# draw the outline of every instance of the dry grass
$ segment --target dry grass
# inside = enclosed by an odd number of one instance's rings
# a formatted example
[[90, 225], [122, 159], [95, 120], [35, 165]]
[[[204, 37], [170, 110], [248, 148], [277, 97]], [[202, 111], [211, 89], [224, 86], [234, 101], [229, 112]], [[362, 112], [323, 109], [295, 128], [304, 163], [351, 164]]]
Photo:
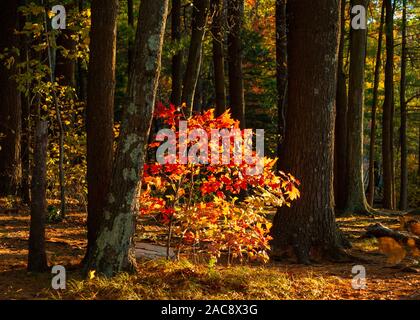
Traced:
[[202, 266], [193, 265], [187, 261], [171, 262], [161, 260], [142, 263], [139, 267], [138, 274], [134, 275], [122, 274], [112, 279], [97, 278], [90, 280], [77, 279], [73, 278], [69, 283], [68, 288], [65, 292], [48, 291], [54, 298], [65, 299], [319, 299], [328, 298], [325, 291], [331, 283], [322, 277], [315, 276], [312, 270], [296, 274], [275, 267], [247, 266], [219, 267], [212, 269]]

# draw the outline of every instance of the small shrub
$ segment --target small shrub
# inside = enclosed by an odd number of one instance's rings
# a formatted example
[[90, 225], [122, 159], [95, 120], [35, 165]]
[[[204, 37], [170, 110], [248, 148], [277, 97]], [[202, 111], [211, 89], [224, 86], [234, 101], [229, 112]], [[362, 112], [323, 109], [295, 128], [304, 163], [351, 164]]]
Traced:
[[[279, 207], [285, 205], [290, 206], [291, 202], [299, 196], [298, 186], [299, 181], [289, 174], [275, 171], [276, 159], [260, 158], [253, 152], [255, 159], [262, 162], [263, 168], [261, 173], [254, 175], [247, 175], [250, 164], [244, 162], [238, 163], [232, 159], [229, 164], [183, 164], [178, 160], [163, 164], [152, 160], [145, 165], [140, 203], [140, 213], [144, 216], [155, 216], [159, 222], [167, 231], [168, 246], [175, 242], [178, 253], [182, 250], [188, 250], [194, 254], [205, 253], [209, 255], [211, 260], [220, 258], [222, 252], [226, 252], [228, 261], [246, 258], [267, 262], [270, 238], [269, 233], [271, 224], [265, 215], [267, 206]], [[200, 128], [210, 134], [211, 129], [239, 129], [239, 123], [232, 119], [228, 111], [218, 117], [214, 117], [214, 109], [198, 114], [187, 119], [187, 128]], [[158, 105], [155, 117], [179, 136], [179, 121], [184, 118], [182, 110], [177, 110], [172, 105], [168, 108]], [[162, 142], [154, 141], [149, 145], [149, 155], [153, 156]], [[200, 141], [193, 140], [187, 142], [189, 148]], [[234, 144], [231, 143], [229, 152], [233, 153]], [[176, 141], [176, 151], [180, 147]], [[222, 148], [220, 141], [217, 147]], [[245, 131], [239, 131], [243, 136]]]

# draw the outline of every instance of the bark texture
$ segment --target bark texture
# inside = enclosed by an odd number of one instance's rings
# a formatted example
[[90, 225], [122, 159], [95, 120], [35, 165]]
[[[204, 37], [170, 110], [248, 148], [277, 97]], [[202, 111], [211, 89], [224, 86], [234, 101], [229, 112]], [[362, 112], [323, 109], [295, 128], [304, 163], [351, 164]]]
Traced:
[[[369, 211], [365, 195], [365, 191], [363, 179], [363, 123], [364, 101], [364, 77], [367, 39], [367, 29], [354, 29], [352, 28], [350, 32], [350, 60], [349, 83], [348, 108], [347, 159], [347, 193], [345, 211], [352, 213], [367, 213]], [[351, 6], [361, 5], [367, 9], [368, 0], [351, 0]]]
[[406, 76], [407, 54], [407, 41], [406, 28], [407, 22], [406, 11], [407, 1], [403, 0], [402, 34], [401, 68], [400, 91], [401, 124], [400, 131], [401, 155], [401, 161], [400, 196], [399, 209], [403, 210], [407, 209], [408, 203], [408, 179], [407, 156], [407, 116], [406, 91]]
[[367, 196], [368, 205], [373, 206], [374, 202], [375, 190], [375, 159], [376, 137], [376, 127], [377, 115], [376, 115], [378, 96], [378, 90], [380, 79], [381, 60], [382, 44], [385, 6], [383, 1], [382, 5], [380, 23], [378, 34], [378, 45], [377, 49], [375, 66], [374, 77], [373, 97], [372, 101], [371, 122], [370, 138], [369, 165], [369, 182]]
[[121, 132], [114, 163], [110, 191], [108, 195], [104, 211], [104, 220], [87, 266], [91, 270], [97, 270], [100, 275], [112, 276], [121, 271], [132, 271], [135, 266], [135, 260], [133, 254], [133, 240], [137, 207], [137, 200], [141, 184], [141, 179], [157, 89], [161, 63], [161, 55], [168, 8], [168, 0], [156, 0], [154, 1], [141, 1], [135, 42], [134, 61], [134, 67], [130, 75], [129, 88], [129, 101], [124, 110]]
[[383, 189], [383, 207], [387, 209], [394, 209], [394, 197], [393, 156], [393, 123], [394, 101], [394, 85], [393, 81], [394, 69], [393, 61], [394, 57], [393, 16], [393, 11], [392, 0], [384, 0], [386, 16], [385, 20], [386, 38], [386, 54], [385, 77], [385, 95], [383, 107], [382, 128], [382, 159], [384, 188]]
[[340, 9], [340, 32], [338, 57], [337, 80], [336, 107], [335, 137], [334, 170], [334, 184], [335, 208], [341, 211], [345, 209], [347, 192], [347, 124], [348, 100], [346, 78], [344, 67], [344, 56], [345, 34], [345, 16], [346, 0], [341, 0]]
[[88, 256], [97, 237], [99, 227], [103, 218], [103, 210], [108, 192], [112, 173], [113, 149], [114, 136], [113, 129], [114, 97], [115, 83], [116, 40], [117, 26], [118, 0], [107, 0], [103, 1], [95, 0], [92, 3], [92, 22], [90, 52], [90, 60], [88, 74], [87, 132], [87, 157], [88, 205]]
[[[172, 59], [172, 82], [171, 103], [177, 106], [181, 105], [182, 83], [182, 50], [177, 50]], [[172, 40], [177, 47], [181, 39], [181, 0], [172, 0], [171, 28], [171, 32]]]
[[288, 0], [287, 5], [287, 14], [289, 30], [288, 37], [288, 72], [289, 76], [288, 95], [288, 110], [286, 118], [287, 127], [282, 156], [280, 157], [281, 167], [284, 171], [289, 172], [302, 181], [300, 198], [290, 208], [284, 207], [277, 213], [272, 230], [273, 240], [272, 245], [274, 257], [278, 257], [292, 249], [299, 262], [308, 263], [311, 256], [336, 257], [339, 251], [339, 235], [335, 221], [333, 186], [333, 156], [335, 105], [339, 24], [339, 8], [336, 0], [313, 1], [309, 0]]
[[31, 202], [31, 216], [29, 242], [28, 265], [28, 271], [37, 272], [45, 272], [48, 268], [45, 246], [46, 198], [46, 169], [47, 153], [48, 131], [48, 123], [45, 121], [38, 121], [36, 128], [35, 137], [34, 164], [32, 175]]
[[213, 50], [214, 81], [215, 88], [215, 92], [216, 116], [221, 115], [226, 109], [226, 92], [225, 87], [224, 44], [224, 19], [223, 0], [211, 0], [212, 12], [213, 22], [212, 20]]

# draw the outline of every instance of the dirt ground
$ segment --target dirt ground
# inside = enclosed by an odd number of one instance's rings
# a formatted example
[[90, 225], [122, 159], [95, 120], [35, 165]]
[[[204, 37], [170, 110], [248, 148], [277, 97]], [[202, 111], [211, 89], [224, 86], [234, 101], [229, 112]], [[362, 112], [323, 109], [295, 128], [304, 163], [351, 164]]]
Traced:
[[366, 269], [367, 285], [366, 289], [356, 290], [352, 288], [352, 266], [357, 263], [344, 263], [313, 265], [309, 266], [271, 262], [266, 265], [251, 265], [217, 266], [210, 270], [208, 266], [196, 265], [185, 262], [176, 262], [156, 261], [139, 263], [139, 273], [135, 275], [124, 275], [112, 281], [97, 279], [85, 280], [80, 272], [79, 264], [84, 254], [86, 243], [86, 214], [70, 211], [65, 221], [58, 224], [48, 224], [46, 233], [47, 249], [50, 265], [66, 265], [68, 284], [68, 289], [59, 292], [51, 289], [51, 274], [31, 274], [26, 271], [27, 253], [29, 230], [29, 217], [26, 211], [4, 213], [0, 210], [0, 299], [416, 299], [420, 299], [420, 273], [416, 272], [416, 268], [407, 268], [408, 265], [416, 267], [412, 258], [407, 257], [397, 265], [387, 265], [385, 256], [378, 251], [377, 241], [373, 239], [359, 239], [368, 225], [378, 222], [392, 228], [398, 228], [398, 220], [395, 216], [357, 217], [339, 218], [339, 225], [353, 244], [351, 254], [364, 260], [363, 265]]

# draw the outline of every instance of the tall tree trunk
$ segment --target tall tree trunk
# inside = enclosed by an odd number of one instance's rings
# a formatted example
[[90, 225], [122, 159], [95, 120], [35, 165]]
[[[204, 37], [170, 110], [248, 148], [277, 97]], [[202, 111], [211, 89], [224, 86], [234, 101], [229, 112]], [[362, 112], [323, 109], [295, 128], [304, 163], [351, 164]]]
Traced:
[[[31, 143], [30, 106], [30, 96], [22, 93], [21, 96], [21, 122], [22, 126], [21, 133], [21, 158], [22, 168], [21, 191], [22, 202], [30, 206], [30, 147]], [[27, 35], [22, 35], [19, 37], [21, 54], [20, 57], [20, 63], [25, 63], [28, 67], [28, 62], [30, 57], [29, 42]], [[19, 30], [22, 30], [26, 21], [26, 17], [21, 13], [19, 15]], [[26, 4], [26, 0], [20, 0], [18, 5], [22, 6]], [[24, 89], [28, 90], [31, 89], [27, 87]]]
[[288, 111], [286, 117], [287, 127], [282, 155], [280, 159], [282, 169], [289, 172], [302, 181], [301, 190], [301, 198], [289, 208], [281, 208], [272, 229], [273, 241], [273, 256], [280, 255], [292, 248], [299, 262], [308, 263], [311, 255], [317, 253], [323, 256], [336, 257], [340, 250], [339, 235], [335, 221], [333, 187], [333, 155], [336, 82], [339, 21], [339, 13], [338, 2], [333, 0], [314, 1], [310, 0], [288, 0], [287, 5], [287, 13], [289, 30], [288, 37], [288, 73], [289, 77], [288, 94]]
[[[348, 118], [347, 151], [347, 194], [345, 211], [353, 213], [368, 213], [369, 211], [365, 195], [365, 191], [363, 177], [363, 132], [364, 96], [364, 78], [367, 38], [367, 29], [357, 29], [351, 28], [350, 35], [350, 58], [349, 81], [348, 104]], [[368, 0], [351, 0], [351, 6], [360, 5], [367, 9]]]
[[87, 171], [88, 193], [88, 242], [87, 255], [89, 255], [97, 236], [100, 223], [104, 219], [103, 211], [109, 189], [112, 172], [114, 135], [113, 130], [113, 121], [115, 78], [116, 44], [118, 5], [118, 0], [92, 0], [92, 23], [90, 49], [90, 58], [88, 74], [87, 133]]
[[[182, 50], [177, 50], [173, 56], [172, 59], [172, 84], [171, 99], [171, 103], [177, 106], [181, 105], [182, 83]], [[177, 46], [177, 49], [180, 44], [181, 38], [181, 0], [172, 0], [171, 29], [171, 35], [173, 43]]]
[[244, 0], [229, 0], [227, 5], [228, 11], [228, 24], [229, 28], [228, 39], [228, 65], [230, 106], [232, 115], [233, 118], [240, 121], [240, 127], [245, 129], [245, 107], [244, 88], [242, 68], [242, 49], [241, 34], [244, 5]]
[[22, 94], [21, 100], [22, 112], [21, 122], [22, 122], [21, 150], [22, 173], [21, 188], [21, 193], [22, 201], [26, 204], [30, 205], [30, 147], [31, 143], [30, 108], [30, 97]]
[[32, 176], [31, 215], [29, 242], [28, 265], [28, 271], [37, 272], [45, 272], [48, 268], [45, 246], [46, 194], [46, 170], [47, 152], [48, 130], [48, 123], [45, 121], [38, 120], [36, 128], [35, 137], [34, 165]]
[[344, 69], [344, 55], [345, 33], [345, 16], [346, 0], [341, 0], [340, 11], [340, 32], [338, 58], [337, 79], [336, 108], [335, 134], [334, 173], [334, 186], [335, 206], [337, 210], [345, 210], [347, 191], [347, 123], [348, 101], [346, 79], [346, 75]]
[[223, 0], [211, 0], [213, 21], [212, 23], [213, 47], [213, 55], [214, 77], [215, 93], [216, 115], [218, 116], [225, 112], [226, 108], [226, 92], [225, 87], [224, 54], [224, 25]]
[[375, 156], [376, 134], [376, 113], [378, 97], [378, 89], [380, 80], [381, 58], [382, 44], [383, 32], [384, 18], [385, 4], [386, 3], [382, 2], [382, 6], [381, 13], [379, 29], [378, 34], [378, 45], [377, 49], [375, 66], [374, 77], [373, 97], [372, 102], [370, 137], [369, 162], [369, 181], [367, 199], [370, 206], [374, 206], [375, 186]]
[[202, 47], [204, 39], [209, 11], [209, 0], [193, 0], [192, 27], [192, 31], [187, 64], [184, 77], [181, 102], [186, 104], [189, 114], [191, 114], [193, 109], [195, 92], [201, 66], [202, 58]]
[[[133, 29], [134, 31], [134, 15], [133, 0], [127, 0], [127, 5], [128, 25], [132, 31]], [[130, 36], [128, 42], [128, 74], [130, 73], [133, 65], [133, 56], [134, 52], [133, 44], [133, 40], [130, 33]]]
[[112, 276], [121, 271], [133, 270], [135, 263], [132, 250], [138, 195], [140, 190], [145, 156], [154, 107], [160, 71], [162, 47], [168, 8], [168, 0], [141, 1], [135, 42], [134, 67], [130, 75], [129, 94], [129, 101], [124, 110], [121, 132], [114, 163], [110, 189], [104, 211], [104, 219], [98, 237], [87, 265], [89, 270], [95, 270], [106, 276]]
[[[17, 88], [17, 83], [12, 77], [18, 73], [14, 63], [9, 70], [4, 64], [4, 61], [0, 61], [0, 95], [1, 99], [0, 106], [0, 195], [13, 195], [17, 192], [21, 177], [20, 141], [21, 137], [21, 107], [20, 94]], [[2, 25], [0, 29], [0, 52], [2, 53], [7, 48], [18, 47], [18, 38], [14, 32], [18, 25], [18, 0], [0, 1], [0, 20]]]
[[394, 67], [393, 63], [394, 53], [393, 22], [393, 8], [391, 0], [384, 0], [386, 16], [385, 20], [386, 36], [386, 54], [385, 77], [385, 95], [383, 108], [382, 127], [382, 148], [383, 170], [384, 189], [383, 192], [383, 206], [387, 209], [394, 209], [393, 180], [393, 132], [393, 120], [394, 98], [394, 88], [393, 79]]
[[407, 1], [403, 0], [402, 34], [401, 69], [400, 92], [401, 123], [400, 133], [401, 151], [401, 169], [400, 192], [400, 200], [399, 207], [401, 211], [407, 209], [408, 201], [407, 196], [408, 198], [408, 180], [407, 157], [407, 112], [406, 97], [405, 93], [406, 89], [406, 75], [407, 53], [406, 25], [407, 23], [406, 11]]
[[282, 143], [284, 141], [285, 127], [286, 125], [285, 120], [285, 116], [287, 101], [287, 34], [286, 11], [286, 0], [276, 0], [276, 5], [276, 68], [277, 99], [278, 119], [278, 155], [279, 155]]

